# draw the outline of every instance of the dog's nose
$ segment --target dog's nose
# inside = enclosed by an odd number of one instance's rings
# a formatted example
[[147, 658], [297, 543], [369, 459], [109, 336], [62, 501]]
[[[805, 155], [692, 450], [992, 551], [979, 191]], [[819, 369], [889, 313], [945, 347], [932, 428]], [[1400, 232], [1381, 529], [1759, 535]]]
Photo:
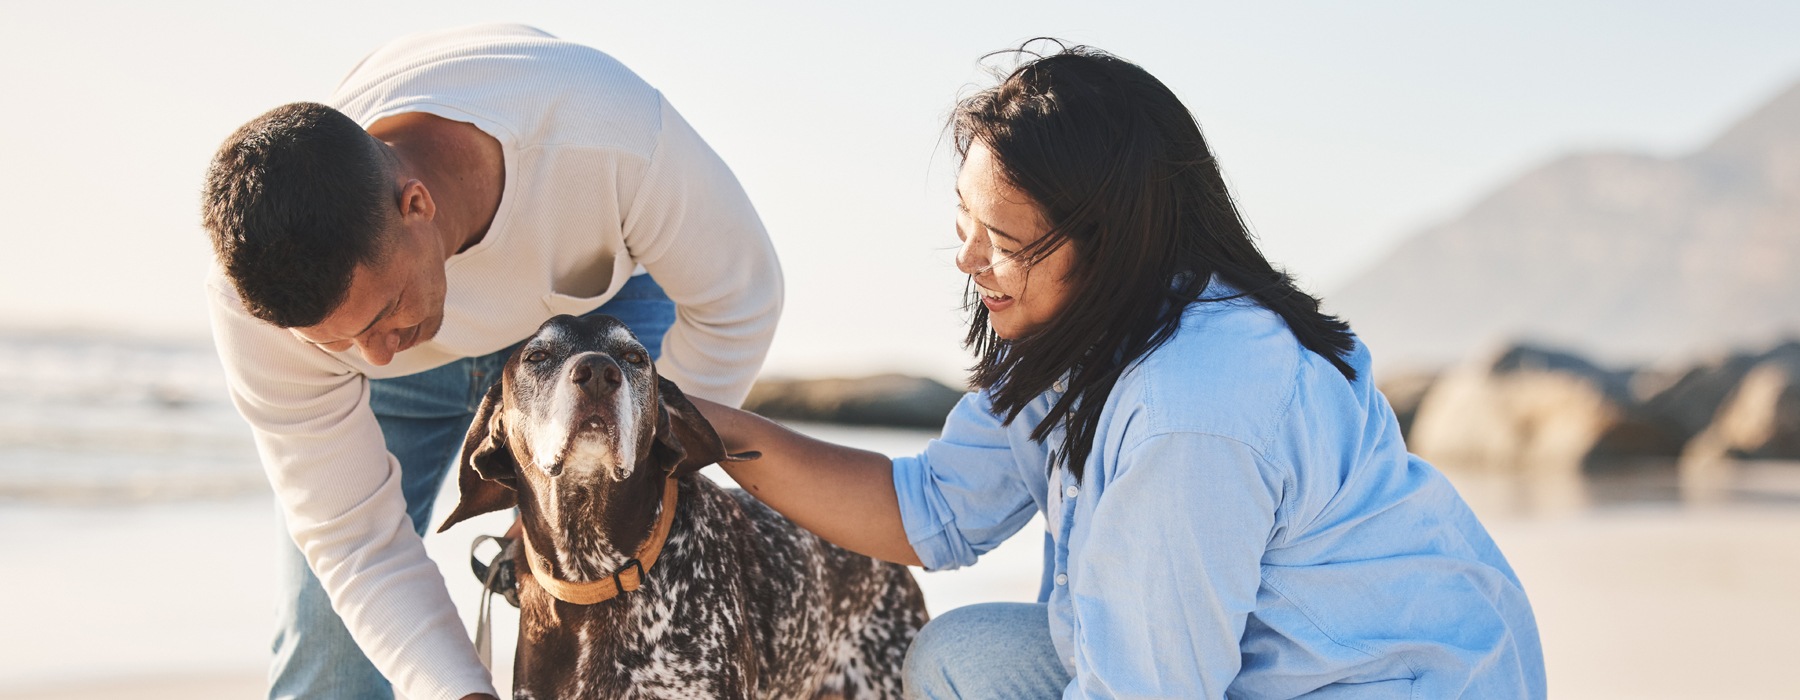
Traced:
[[596, 395], [616, 389], [623, 381], [622, 373], [616, 363], [609, 358], [602, 355], [590, 355], [576, 360], [570, 372], [570, 380], [581, 387], [591, 395]]

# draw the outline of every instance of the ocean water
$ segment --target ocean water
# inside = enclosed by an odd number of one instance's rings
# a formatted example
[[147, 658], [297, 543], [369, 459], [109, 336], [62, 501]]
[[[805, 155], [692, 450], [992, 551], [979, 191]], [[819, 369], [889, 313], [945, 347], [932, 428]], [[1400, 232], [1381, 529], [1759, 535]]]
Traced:
[[[230, 403], [220, 364], [211, 346], [71, 336], [14, 335], [0, 335], [0, 503], [90, 505], [229, 498], [269, 493], [248, 427]], [[805, 424], [796, 427], [823, 438], [889, 454], [917, 452], [933, 434], [921, 431]]]
[[208, 346], [63, 336], [0, 335], [0, 501], [47, 503], [108, 503], [189, 498], [219, 498], [267, 491], [247, 428], [228, 400], [222, 371], [213, 350]]
[[[137, 341], [101, 337], [0, 334], [0, 503], [101, 504], [225, 498], [268, 493], [247, 426], [229, 402], [220, 364], [210, 345]], [[1483, 515], [1553, 515], [1590, 509], [1692, 501], [1672, 464], [1648, 464], [1645, 468], [1596, 476], [1558, 475], [1525, 479], [1487, 474], [1450, 474], [1464, 495]], [[1707, 500], [1770, 502], [1800, 506], [1800, 464], [1746, 463], [1733, 474], [1732, 482], [1703, 496]], [[918, 431], [805, 424], [801, 429], [831, 440], [890, 454], [917, 452], [932, 435]]]

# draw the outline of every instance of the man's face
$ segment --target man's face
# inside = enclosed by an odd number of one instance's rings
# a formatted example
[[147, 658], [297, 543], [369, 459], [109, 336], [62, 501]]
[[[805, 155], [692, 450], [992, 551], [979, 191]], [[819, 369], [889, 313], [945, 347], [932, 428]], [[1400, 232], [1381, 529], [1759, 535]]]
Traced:
[[433, 338], [442, 327], [446, 287], [444, 264], [446, 259], [430, 228], [396, 223], [387, 232], [393, 246], [383, 262], [356, 266], [346, 298], [318, 325], [290, 329], [297, 338], [332, 352], [342, 352], [355, 346], [371, 365], [387, 365], [396, 354]]

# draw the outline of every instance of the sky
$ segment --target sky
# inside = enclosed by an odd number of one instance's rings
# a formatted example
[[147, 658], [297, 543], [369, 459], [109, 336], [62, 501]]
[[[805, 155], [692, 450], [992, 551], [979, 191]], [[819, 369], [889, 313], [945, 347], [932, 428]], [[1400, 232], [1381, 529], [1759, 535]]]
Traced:
[[353, 63], [383, 42], [406, 33], [491, 21], [523, 22], [610, 53], [659, 88], [728, 162], [754, 201], [783, 259], [787, 304], [765, 373], [792, 376], [851, 375], [893, 370], [955, 379], [970, 360], [960, 347], [962, 277], [952, 266], [954, 157], [942, 125], [957, 97], [993, 83], [981, 56], [1041, 35], [1094, 46], [1137, 62], [1170, 86], [1196, 114], [1266, 254], [1324, 297], [1421, 227], [1455, 216], [1491, 188], [1556, 155], [1573, 150], [1616, 149], [1674, 156], [1697, 148], [1735, 119], [1800, 78], [1800, 3], [1750, 2], [1201, 2], [622, 3], [601, 1], [496, 3], [38, 2], [0, 2], [0, 328], [98, 330], [146, 337], [203, 340], [208, 334], [201, 284], [211, 259], [197, 216], [197, 193], [208, 158], [235, 126], [285, 101], [322, 100]]

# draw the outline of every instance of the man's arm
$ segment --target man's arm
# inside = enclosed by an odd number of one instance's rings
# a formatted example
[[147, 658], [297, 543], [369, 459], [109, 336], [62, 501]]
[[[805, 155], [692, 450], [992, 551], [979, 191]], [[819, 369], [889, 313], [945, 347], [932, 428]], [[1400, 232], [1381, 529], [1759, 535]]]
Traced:
[[624, 214], [624, 239], [632, 257], [648, 271], [677, 305], [677, 319], [665, 338], [658, 371], [681, 386], [685, 393], [736, 407], [746, 397], [772, 341], [783, 300], [783, 279], [772, 242], [740, 184], [727, 166], [674, 109], [663, 100], [657, 148]]
[[292, 535], [349, 630], [375, 666], [407, 696], [419, 700], [448, 700], [495, 692], [486, 669], [480, 663], [435, 564], [428, 557], [406, 514], [399, 465], [386, 450], [379, 427], [368, 405], [368, 379], [338, 363], [325, 352], [298, 342], [287, 332], [248, 316], [222, 279], [209, 284], [214, 335], [233, 400], [253, 430], [262, 460]]

